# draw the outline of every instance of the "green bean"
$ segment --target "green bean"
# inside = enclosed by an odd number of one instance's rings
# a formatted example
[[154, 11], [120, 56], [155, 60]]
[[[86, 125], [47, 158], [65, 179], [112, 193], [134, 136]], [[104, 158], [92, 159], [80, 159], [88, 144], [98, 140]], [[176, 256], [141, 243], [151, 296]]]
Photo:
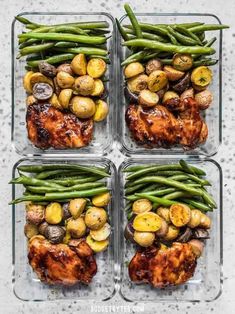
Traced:
[[59, 188], [39, 186], [27, 186], [27, 190], [34, 193], [43, 194], [53, 192], [62, 192], [79, 191], [84, 190], [105, 186], [105, 184], [100, 182], [94, 182], [90, 183], [87, 183], [75, 185], [68, 187], [63, 187]]
[[67, 53], [68, 54], [63, 54], [55, 55], [51, 57], [47, 58], [43, 60], [44, 59], [39, 60], [29, 61], [27, 63], [28, 66], [33, 68], [38, 66], [40, 62], [44, 61], [50, 64], [56, 64], [61, 62], [70, 60], [74, 58], [75, 54]]
[[136, 193], [136, 196], [139, 196], [141, 198], [146, 198], [153, 202], [153, 203], [157, 203], [167, 207], [172, 205], [178, 203], [178, 202], [165, 199], [161, 198], [155, 196], [147, 195], [144, 193]]
[[130, 47], [143, 47], [151, 49], [156, 49], [158, 50], [171, 52], [178, 53], [199, 54], [214, 54], [215, 50], [214, 49], [210, 47], [192, 46], [179, 46], [171, 44], [161, 43], [162, 42], [153, 41], [145, 39], [134, 39], [132, 40], [127, 41], [122, 45]]
[[210, 194], [204, 189], [200, 189], [203, 193], [202, 197], [207, 204], [211, 207], [213, 208], [217, 208], [217, 204], [216, 203]]
[[70, 53], [77, 54], [82, 53], [88, 55], [93, 55], [93, 54], [97, 55], [106, 56], [108, 53], [108, 51], [100, 48], [90, 47], [76, 47], [74, 48], [65, 48], [67, 49], [61, 48], [55, 48], [55, 51], [65, 52]]
[[125, 41], [129, 40], [129, 36], [127, 34], [127, 32], [126, 32], [117, 18], [115, 18], [117, 27], [119, 31], [119, 32], [121, 35], [124, 41]]
[[[146, 32], [142, 32], [143, 38], [152, 40], [156, 40], [161, 42], [165, 42], [165, 43], [169, 41], [165, 38], [159, 35], [154, 34]], [[127, 34], [133, 35], [135, 34], [133, 30], [134, 29], [130, 29], [126, 28], [128, 29], [124, 29]], [[127, 41], [129, 39], [128, 37]]]
[[24, 172], [35, 173], [36, 173], [47, 170], [67, 169], [73, 170], [82, 171], [86, 173], [92, 173], [96, 175], [100, 175], [102, 177], [108, 177], [110, 176], [105, 168], [93, 166], [84, 166], [76, 164], [69, 164], [65, 163], [67, 164], [54, 164], [34, 165], [22, 165], [17, 167], [17, 169]]
[[125, 3], [124, 8], [128, 16], [133, 27], [133, 29], [137, 37], [137, 38], [141, 38], [143, 37], [142, 34], [141, 28], [136, 17], [134, 13], [129, 5], [130, 4], [126, 4]]
[[93, 36], [91, 37], [83, 35], [79, 35], [63, 33], [41, 33], [30, 32], [18, 35], [19, 38], [31, 38], [45, 40], [65, 41], [80, 42], [78, 43], [92, 44], [96, 45], [97, 44], [102, 44], [106, 42], [106, 38], [105, 37], [97, 36]]
[[170, 193], [168, 194], [163, 196], [164, 200], [165, 199], [171, 200], [183, 197], [189, 197], [193, 195], [186, 192], [180, 191], [174, 191], [176, 192]]
[[50, 29], [50, 32], [56, 32], [54, 33], [60, 32], [64, 33], [62, 32], [73, 34], [75, 34], [89, 36], [84, 30], [78, 27], [66, 25], [65, 26], [61, 25], [63, 26], [57, 26], [53, 28]]
[[[183, 170], [180, 164], [166, 164], [164, 165], [151, 165], [137, 166], [133, 166], [126, 169], [126, 171], [130, 172], [134, 172], [127, 176], [127, 180], [131, 180], [138, 177], [149, 173], [154, 172], [165, 170], [179, 170], [183, 171]], [[205, 173], [203, 170], [193, 166], [189, 166], [195, 171], [196, 174], [205, 175]]]
[[168, 178], [157, 176], [148, 176], [150, 177], [145, 177], [140, 179], [136, 181], [136, 184], [139, 184], [153, 182], [160, 183], [164, 185], [175, 187], [181, 190], [187, 191], [188, 192], [192, 194], [202, 196], [203, 192], [199, 190], [184, 183], [173, 180]]
[[173, 29], [189, 37], [190, 37], [195, 40], [196, 44], [202, 45], [202, 43], [200, 39], [196, 34], [192, 33], [189, 29], [182, 26], [176, 25], [171, 27], [173, 28]]
[[193, 168], [191, 168], [185, 160], [181, 159], [179, 162], [179, 163], [184, 170], [188, 173], [190, 173], [194, 175], [195, 175], [195, 170], [194, 172]]
[[29, 23], [26, 24], [31, 24], [35, 29], [35, 25], [38, 28], [44, 27], [45, 28], [49, 27], [66, 26], [76, 26], [82, 29], [90, 29], [103, 28], [107, 28], [109, 27], [109, 23], [105, 21], [95, 21], [91, 22], [79, 22], [65, 23], [57, 24], [47, 25], [43, 24]]
[[144, 62], [149, 60], [150, 59], [155, 58], [158, 54], [159, 52], [156, 51], [156, 52], [151, 53], [147, 55], [144, 57], [143, 57], [142, 61], [144, 61]]
[[191, 38], [187, 36], [183, 35], [180, 33], [176, 31], [172, 28], [169, 25], [167, 28], [170, 34], [176, 38], [181, 44], [193, 46], [198, 44], [198, 42]]
[[193, 33], [199, 33], [207, 31], [216, 30], [220, 30], [225, 29], [230, 27], [228, 25], [216, 24], [204, 24], [206, 25], [195, 26], [191, 28], [188, 29]]
[[159, 184], [154, 183], [152, 184], [151, 184], [147, 186], [140, 190], [143, 192], [145, 192], [154, 191], [158, 186], [159, 188]]
[[41, 41], [37, 39], [29, 39], [23, 42], [19, 45], [19, 49], [21, 49], [32, 45], [37, 43], [41, 43]]
[[96, 188], [88, 190], [80, 191], [69, 192], [61, 193], [57, 192], [53, 193], [46, 193], [45, 196], [39, 195], [32, 195], [26, 196], [16, 199], [9, 203], [10, 204], [15, 204], [26, 201], [54, 201], [68, 199], [72, 198], [85, 197], [89, 197], [101, 194], [108, 191], [109, 190], [105, 187], [99, 187], [101, 188]]
[[144, 184], [140, 184], [133, 186], [135, 187], [130, 187], [125, 190], [125, 194], [127, 195], [133, 193], [138, 190], [147, 185], [146, 184], [145, 182]]
[[77, 179], [66, 179], [68, 180], [57, 179], [49, 180], [49, 182], [50, 182], [62, 185], [63, 186], [71, 186], [84, 183], [98, 181], [96, 180], [100, 180], [100, 177], [95, 176], [91, 177], [93, 176], [85, 178]]
[[[140, 193], [145, 193], [147, 195], [158, 196], [162, 196], [168, 193], [171, 193], [176, 191], [176, 189], [174, 188], [165, 188], [165, 189], [154, 191], [145, 192], [143, 191]], [[134, 201], [138, 199], [139, 199], [139, 197], [135, 195], [130, 195], [125, 198], [131, 201]]]
[[14, 184], [22, 184], [27, 185], [40, 186], [49, 187], [58, 188], [62, 188], [62, 186], [58, 184], [54, 183], [49, 183], [49, 182], [38, 179], [37, 179], [30, 177], [24, 176], [20, 176], [20, 177], [12, 179], [9, 183]]
[[205, 204], [201, 202], [189, 199], [184, 199], [184, 198], [180, 200], [179, 200], [181, 204], [181, 200], [185, 203], [193, 207], [194, 208], [196, 208], [202, 210], [206, 212], [209, 211], [213, 211], [213, 209]]
[[[194, 22], [190, 23], [186, 23], [174, 24], [176, 23], [172, 24], [153, 24], [141, 23], [141, 25], [145, 25], [148, 24], [146, 25], [156, 26], [165, 27], [169, 25], [174, 26], [176, 25], [179, 26], [187, 28], [191, 28], [195, 26], [205, 25], [203, 24], [205, 23], [199, 22]], [[131, 27], [133, 26], [129, 25], [125, 24], [124, 27]]]
[[212, 66], [218, 63], [218, 60], [216, 59], [208, 59], [210, 58], [206, 59], [207, 58], [199, 60], [193, 62], [193, 67], [205, 66]]
[[78, 46], [78, 45], [77, 43], [62, 41], [58, 41], [60, 42], [56, 42], [54, 46], [54, 47], [61, 48], [73, 48]]
[[167, 36], [168, 36], [170, 40], [173, 45], [179, 45], [179, 43], [174, 35], [169, 32], [168, 32]]
[[16, 18], [15, 19], [23, 24], [28, 25], [26, 24], [31, 24], [31, 22], [26, 18], [22, 16], [18, 15], [14, 17]]
[[121, 64], [123, 66], [128, 64], [134, 62], [141, 60], [148, 54], [148, 51], [141, 51], [134, 53], [125, 59]]
[[168, 32], [165, 25], [157, 25], [146, 23], [139, 23], [139, 24], [141, 28], [141, 30], [149, 31], [153, 31], [160, 35], [161, 36], [168, 36]]
[[20, 49], [20, 53], [19, 54], [20, 56], [24, 56], [30, 54], [39, 52], [47, 50], [53, 47], [54, 45], [54, 43], [43, 43], [45, 44], [35, 45], [31, 46]]
[[210, 39], [205, 45], [207, 47], [211, 47], [217, 39], [218, 38], [214, 37]]
[[[34, 177], [37, 179], [45, 179], [51, 177], [51, 176], [60, 175], [64, 174], [65, 175], [69, 173], [70, 174], [71, 174], [71, 170], [69, 169], [59, 169], [55, 170], [43, 171], [39, 173]], [[76, 173], [76, 171], [73, 172]]]

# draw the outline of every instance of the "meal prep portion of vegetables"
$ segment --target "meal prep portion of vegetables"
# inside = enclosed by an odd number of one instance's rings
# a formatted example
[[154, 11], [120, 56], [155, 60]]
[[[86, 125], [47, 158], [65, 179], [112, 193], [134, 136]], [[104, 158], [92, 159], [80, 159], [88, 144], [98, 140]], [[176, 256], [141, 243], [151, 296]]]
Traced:
[[17, 15], [16, 19], [24, 24], [29, 31], [18, 35], [19, 41], [19, 59], [26, 56], [27, 71], [23, 80], [23, 86], [28, 95], [26, 99], [27, 110], [26, 119], [29, 140], [38, 148], [45, 149], [52, 147], [58, 149], [86, 147], [91, 141], [93, 136], [94, 122], [100, 122], [106, 119], [109, 112], [109, 106], [107, 102], [108, 91], [106, 85], [107, 79], [105, 75], [109, 61], [107, 46], [109, 23], [100, 21], [90, 22], [80, 22], [52, 25], [41, 25], [31, 22], [23, 17]]
[[[11, 180], [10, 184], [23, 184], [26, 190], [21, 197], [11, 202], [13, 205], [25, 201], [26, 221], [24, 229], [25, 234], [28, 240], [28, 256], [29, 262], [35, 272], [41, 281], [50, 284], [73, 285], [79, 282], [87, 284], [91, 282], [92, 278], [97, 273], [97, 267], [94, 253], [98, 253], [106, 250], [109, 244], [109, 238], [111, 230], [107, 208], [111, 199], [111, 195], [107, 185], [107, 178], [110, 176], [109, 169], [95, 166], [87, 166], [75, 164], [45, 164], [41, 165], [21, 165], [17, 167], [20, 176]], [[24, 174], [30, 173], [30, 177]]]
[[213, 198], [208, 192], [206, 187], [212, 185], [206, 178], [206, 174], [203, 170], [188, 164], [185, 160], [180, 160], [179, 164], [164, 164], [142, 165], [130, 166], [123, 170], [126, 174], [125, 192], [126, 206], [125, 208], [128, 220], [124, 233], [126, 240], [131, 242], [137, 245], [137, 250], [129, 265], [129, 276], [132, 281], [138, 283], [148, 283], [155, 287], [161, 288], [173, 285], [177, 285], [185, 283], [193, 276], [197, 264], [197, 260], [202, 254], [205, 240], [209, 238], [209, 230], [211, 227], [211, 219], [208, 215], [208, 212], [212, 212], [217, 206]]
[[206, 35], [207, 31], [223, 30], [229, 26], [218, 24], [205, 24], [197, 21], [189, 23], [175, 24], [151, 24], [138, 21], [130, 7], [127, 3], [124, 7], [131, 23], [123, 25], [116, 19], [119, 31], [123, 41], [122, 45], [129, 48], [128, 57], [120, 63], [124, 67], [125, 85], [124, 89], [128, 106], [126, 110], [126, 122], [132, 137], [136, 143], [148, 148], [160, 147], [167, 148], [178, 146], [188, 150], [193, 149], [206, 142], [208, 135], [208, 127], [201, 113], [213, 104], [213, 95], [209, 89], [214, 74], [210, 67], [219, 61], [212, 56], [216, 53], [213, 45], [217, 38], [215, 37], [207, 39]]

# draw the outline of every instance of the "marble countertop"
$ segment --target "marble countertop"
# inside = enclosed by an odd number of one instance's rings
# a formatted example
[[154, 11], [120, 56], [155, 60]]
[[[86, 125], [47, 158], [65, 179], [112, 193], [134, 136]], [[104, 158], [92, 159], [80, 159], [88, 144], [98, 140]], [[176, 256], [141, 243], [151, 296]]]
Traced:
[[[0, 313], [9, 314], [46, 313], [91, 313], [91, 305], [83, 302], [73, 301], [28, 302], [21, 301], [14, 296], [12, 288], [12, 252], [11, 243], [12, 239], [11, 214], [11, 208], [7, 204], [11, 198], [11, 187], [7, 184], [11, 177], [12, 167], [20, 157], [13, 150], [11, 146], [11, 54], [10, 44], [11, 40], [11, 23], [14, 16], [23, 11], [97, 11], [109, 12], [116, 17], [123, 15], [123, 5], [125, 1], [80, 0], [76, 1], [68, 0], [64, 2], [48, 0], [33, 1], [29, 0], [12, 1], [0, 0], [0, 58], [1, 62], [0, 89], [0, 122], [1, 126], [0, 147], [1, 158], [0, 163], [1, 210], [2, 216], [0, 220]], [[235, 113], [233, 101], [235, 100], [235, 65], [233, 61], [235, 46], [235, 21], [234, 17], [235, 7], [235, 1], [231, 0], [225, 1], [219, 0], [215, 1], [211, 0], [206, 1], [202, 0], [193, 1], [181, 0], [177, 1], [167, 0], [162, 1], [138, 0], [130, 2], [136, 12], [185, 12], [212, 13], [218, 16], [222, 22], [231, 26], [223, 35], [223, 142], [218, 153], [212, 158], [220, 163], [223, 169], [224, 179], [224, 231], [223, 235], [224, 241], [223, 293], [216, 301], [208, 303], [167, 303], [144, 304], [144, 313], [192, 313], [203, 314], [212, 312], [218, 314], [230, 314], [234, 312], [235, 306], [234, 288], [235, 284], [235, 227], [235, 216], [234, 212], [235, 202], [232, 195], [235, 190]], [[138, 313], [143, 312], [143, 308], [133, 307], [137, 304], [125, 303], [118, 295], [111, 300], [99, 305], [107, 306], [99, 309], [99, 313]], [[119, 151], [115, 150], [108, 157], [114, 160], [124, 160]]]

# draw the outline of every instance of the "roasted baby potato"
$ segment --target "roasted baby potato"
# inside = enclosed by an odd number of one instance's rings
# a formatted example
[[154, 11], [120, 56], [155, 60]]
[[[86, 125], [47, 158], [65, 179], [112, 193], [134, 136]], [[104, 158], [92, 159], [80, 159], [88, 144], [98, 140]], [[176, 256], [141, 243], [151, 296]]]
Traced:
[[49, 103], [54, 107], [60, 110], [63, 110], [63, 108], [59, 101], [59, 100], [56, 94], [54, 93], [50, 99], [49, 98]]
[[209, 90], [205, 90], [200, 92], [195, 95], [195, 99], [200, 109], [203, 110], [207, 109], [209, 107], [213, 100], [213, 96], [211, 92]]
[[41, 61], [38, 66], [40, 72], [47, 77], [48, 77], [52, 78], [56, 76], [57, 71], [56, 67], [44, 61]]
[[134, 202], [132, 206], [132, 209], [133, 213], [138, 214], [146, 212], [151, 211], [152, 207], [152, 203], [147, 199], [139, 199], [135, 201]]
[[96, 230], [90, 230], [90, 235], [92, 238], [93, 239], [97, 241], [102, 241], [106, 240], [109, 236], [111, 232], [111, 228], [109, 224], [107, 223], [105, 223], [100, 229]]
[[109, 244], [109, 240], [108, 239], [101, 241], [95, 241], [89, 234], [86, 239], [87, 244], [88, 244], [95, 253], [98, 253], [103, 251], [107, 248]]
[[91, 76], [87, 75], [84, 75], [77, 78], [76, 79], [74, 85], [75, 90], [79, 95], [88, 96], [86, 95], [91, 95], [95, 87], [95, 82], [93, 78]]
[[148, 87], [150, 91], [155, 92], [156, 92], [162, 89], [167, 85], [168, 81], [167, 77], [166, 72], [159, 70], [155, 70], [149, 75], [148, 80]]
[[71, 67], [74, 73], [81, 76], [86, 75], [87, 69], [87, 65], [86, 56], [84, 54], [80, 53], [81, 54], [76, 55], [73, 59], [71, 63]]
[[43, 221], [45, 217], [44, 213], [45, 211], [45, 206], [43, 206], [30, 203], [26, 205], [26, 220], [31, 223], [37, 225], [38, 225], [43, 222]]
[[151, 107], [157, 105], [157, 104], [159, 100], [159, 96], [155, 93], [150, 91], [151, 90], [146, 89], [141, 91], [140, 92], [138, 98], [138, 103], [144, 107]]
[[193, 209], [192, 211], [191, 209], [191, 216], [190, 220], [187, 225], [191, 228], [195, 228], [198, 227], [201, 221], [201, 218], [202, 214], [200, 210]]
[[162, 224], [162, 220], [161, 217], [156, 214], [152, 212], [143, 212], [145, 213], [141, 213], [136, 216], [133, 221], [133, 227], [136, 231], [151, 232], [155, 232], [160, 229]]
[[104, 90], [104, 85], [102, 81], [103, 80], [98, 79], [94, 79], [94, 88], [91, 94], [89, 95], [94, 96], [101, 96], [103, 94]]
[[50, 225], [45, 221], [43, 222], [38, 226], [38, 230], [41, 235], [45, 236], [45, 234], [46, 228]]
[[150, 75], [153, 71], [158, 70], [162, 70], [162, 64], [160, 60], [158, 59], [152, 59], [147, 62], [145, 70], [146, 70], [147, 75]]
[[143, 232], [135, 231], [134, 234], [134, 241], [138, 244], [143, 247], [147, 247], [152, 245], [155, 239], [155, 235], [154, 232]]
[[37, 99], [41, 101], [44, 101], [50, 99], [53, 94], [53, 88], [47, 83], [35, 83], [33, 86], [33, 96]]
[[202, 213], [201, 214], [201, 220], [199, 225], [201, 228], [210, 229], [211, 225], [211, 220], [206, 214]]
[[56, 202], [53, 202], [46, 206], [45, 213], [45, 220], [46, 220], [48, 224], [56, 224], [60, 223], [63, 217], [63, 212], [61, 204]]
[[165, 207], [161, 207], [163, 206], [159, 207], [158, 206], [157, 213], [157, 214], [165, 220], [168, 224], [171, 223], [170, 216], [170, 212], [169, 208]]
[[59, 96], [59, 95], [61, 91], [61, 89], [59, 85], [58, 84], [57, 79], [55, 76], [53, 80], [54, 86], [54, 90], [56, 95]]
[[52, 80], [41, 73], [40, 72], [37, 72], [33, 73], [30, 77], [30, 82], [32, 89], [34, 85], [34, 84], [39, 83], [46, 83], [53, 87], [54, 87], [53, 82]]
[[62, 243], [65, 235], [65, 229], [60, 226], [50, 225], [46, 227], [44, 234], [47, 239], [52, 243], [55, 244]]
[[168, 91], [164, 94], [162, 102], [165, 103], [169, 100], [171, 99], [175, 99], [175, 98], [179, 99], [179, 96], [176, 92], [172, 91]]
[[203, 252], [204, 246], [203, 242], [202, 242], [198, 240], [194, 239], [188, 242], [192, 247], [194, 254], [198, 257], [200, 257], [201, 256]]
[[92, 230], [97, 230], [99, 229], [106, 223], [107, 219], [107, 215], [106, 211], [102, 208], [96, 207], [91, 207], [86, 211], [85, 218], [85, 222], [88, 228], [89, 228]]
[[169, 225], [168, 227], [168, 231], [166, 235], [164, 236], [164, 240], [167, 241], [171, 241], [175, 240], [178, 236], [180, 231], [180, 229], [173, 225]]
[[192, 71], [191, 78], [192, 83], [196, 85], [196, 86], [203, 87], [207, 86], [211, 83], [212, 79], [212, 71], [206, 66], [199, 66]]
[[95, 122], [99, 122], [104, 120], [107, 116], [109, 112], [109, 108], [107, 103], [104, 101], [100, 99], [96, 101], [95, 102], [95, 113], [93, 118]]
[[63, 219], [64, 221], [70, 218], [71, 218], [72, 215], [71, 214], [69, 210], [69, 202], [67, 202], [62, 205], [63, 213]]
[[74, 76], [74, 73], [71, 67], [71, 64], [67, 63], [66, 63], [59, 65], [57, 68], [57, 73], [63, 71], [61, 72], [65, 72], [71, 75], [72, 76]]
[[129, 64], [125, 67], [124, 72], [124, 74], [127, 79], [131, 78], [139, 74], [144, 73], [144, 68], [142, 64], [138, 62], [133, 62]]
[[39, 233], [37, 225], [30, 223], [26, 223], [24, 227], [24, 230], [25, 236], [29, 239], [38, 234]]
[[33, 105], [38, 103], [38, 101], [33, 95], [29, 95], [26, 99], [26, 105], [28, 106]]
[[60, 88], [64, 89], [65, 88], [72, 88], [74, 84], [75, 80], [73, 76], [72, 76], [67, 72], [63, 71], [59, 71], [61, 72], [58, 72], [56, 78], [57, 78], [57, 82], [60, 87]]
[[94, 58], [90, 59], [87, 65], [87, 71], [88, 75], [89, 75], [93, 78], [100, 78], [105, 72], [107, 67], [105, 61], [99, 58]]
[[171, 86], [173, 90], [180, 94], [182, 93], [189, 88], [190, 84], [190, 74], [191, 73], [187, 72], [184, 77], [179, 80], [179, 82], [177, 82]]
[[175, 69], [181, 71], [186, 71], [192, 68], [193, 64], [193, 59], [191, 55], [189, 54], [175, 54], [173, 57], [173, 59], [172, 64]]
[[111, 197], [110, 193], [108, 192], [104, 192], [106, 193], [103, 193], [99, 195], [94, 196], [92, 199], [92, 204], [97, 207], [103, 207], [108, 205], [110, 201]]
[[195, 89], [191, 88], [186, 90], [180, 95], [180, 99], [181, 101], [187, 98], [194, 98], [194, 90]]
[[59, 95], [58, 100], [60, 104], [64, 109], [68, 109], [69, 107], [70, 101], [72, 97], [73, 93], [73, 90], [71, 89], [69, 89], [65, 88], [67, 89], [62, 89]]
[[172, 223], [177, 227], [181, 227], [189, 223], [189, 222], [191, 218], [191, 212], [190, 208], [186, 205], [178, 203], [179, 204], [175, 204], [171, 205], [170, 210], [170, 218]]
[[78, 218], [80, 216], [84, 210], [86, 206], [87, 200], [83, 198], [75, 198], [77, 199], [72, 199], [69, 203], [69, 210], [71, 214], [74, 219]]
[[70, 109], [78, 118], [85, 119], [92, 117], [95, 113], [96, 107], [94, 102], [91, 98], [80, 96], [76, 96], [72, 98], [71, 103]]
[[67, 222], [67, 230], [70, 234], [72, 238], [80, 238], [85, 235], [86, 231], [86, 225], [84, 219], [82, 217], [78, 217], [77, 219], [70, 218]]
[[169, 65], [165, 65], [163, 71], [164, 69], [164, 71], [166, 75], [168, 80], [171, 81], [176, 81], [180, 79], [184, 76], [185, 73], [181, 71], [177, 70], [171, 66]]
[[144, 74], [141, 74], [137, 76], [132, 78], [128, 79], [127, 84], [128, 89], [133, 93], [139, 94], [140, 91], [146, 89], [147, 89], [148, 85], [148, 76]]
[[32, 93], [32, 86], [30, 81], [31, 77], [34, 73], [33, 71], [29, 71], [24, 75], [23, 82], [23, 86], [27, 93]]
[[156, 236], [160, 238], [164, 238], [168, 232], [169, 227], [168, 226], [167, 222], [163, 219], [162, 218], [162, 223], [160, 228], [159, 230], [155, 232]]

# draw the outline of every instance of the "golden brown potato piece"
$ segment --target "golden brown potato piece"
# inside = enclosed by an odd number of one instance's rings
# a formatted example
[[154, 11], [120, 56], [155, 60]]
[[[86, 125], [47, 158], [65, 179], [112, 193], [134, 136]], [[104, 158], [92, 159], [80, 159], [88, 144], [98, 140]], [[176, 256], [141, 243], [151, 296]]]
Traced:
[[175, 69], [181, 71], [186, 71], [192, 68], [193, 64], [193, 59], [191, 55], [189, 54], [175, 54], [173, 58], [173, 60], [172, 64]]
[[23, 80], [23, 84], [24, 88], [25, 89], [27, 93], [32, 93], [32, 86], [30, 81], [31, 77], [34, 73], [33, 71], [28, 71], [24, 76]]
[[172, 91], [168, 91], [164, 94], [162, 102], [165, 103], [169, 100], [172, 99], [176, 98], [179, 99], [179, 96], [176, 92]]
[[76, 79], [74, 85], [76, 92], [80, 95], [86, 96], [91, 95], [95, 87], [95, 83], [93, 78], [91, 76], [87, 75], [84, 75], [77, 78]]
[[203, 110], [208, 109], [211, 104], [213, 100], [213, 96], [211, 92], [209, 90], [205, 90], [200, 92], [195, 95], [195, 99], [200, 109]]
[[165, 65], [163, 70], [164, 70], [169, 81], [176, 81], [180, 79], [184, 76], [185, 73], [181, 71], [177, 70], [171, 66], [167, 65]]
[[151, 211], [152, 207], [152, 203], [147, 199], [139, 199], [135, 201], [134, 202], [132, 206], [132, 211], [136, 214], [138, 214], [146, 212]]
[[84, 210], [86, 206], [87, 200], [83, 198], [75, 198], [77, 199], [72, 199], [69, 203], [69, 211], [74, 219], [78, 218], [82, 213]]
[[64, 89], [65, 88], [72, 88], [74, 84], [75, 80], [73, 76], [72, 76], [68, 73], [63, 71], [59, 71], [61, 72], [58, 72], [56, 78], [57, 78], [57, 82], [60, 88]]
[[129, 90], [133, 93], [139, 94], [141, 90], [147, 89], [148, 85], [148, 76], [144, 74], [141, 74], [137, 76], [132, 78], [128, 79], [127, 84]]
[[97, 241], [93, 239], [89, 234], [86, 239], [86, 241], [87, 243], [94, 252], [97, 253], [104, 251], [108, 246], [109, 245], [109, 241], [108, 239], [101, 241]]
[[212, 71], [206, 66], [199, 66], [192, 71], [191, 78], [192, 84], [193, 82], [196, 86], [203, 87], [207, 86], [211, 83], [212, 79]]
[[69, 219], [67, 223], [67, 230], [73, 239], [74, 238], [80, 238], [85, 235], [86, 231], [86, 225], [83, 218], [81, 217], [76, 218], [78, 219], [72, 219], [74, 218]]
[[187, 98], [194, 98], [194, 89], [192, 88], [190, 88], [186, 90], [180, 95], [180, 99], [181, 101]]
[[64, 109], [68, 109], [69, 107], [70, 101], [72, 97], [73, 93], [73, 90], [71, 89], [62, 89], [59, 95], [58, 100], [60, 104]]
[[155, 239], [155, 234], [152, 232], [143, 232], [135, 231], [134, 234], [134, 241], [138, 244], [143, 247], [147, 247], [152, 245]]
[[180, 230], [179, 228], [173, 225], [169, 225], [168, 227], [168, 231], [164, 237], [162, 238], [167, 241], [172, 241], [178, 237]]
[[95, 113], [96, 107], [94, 102], [91, 98], [80, 96], [76, 96], [72, 98], [71, 103], [70, 109], [78, 118], [85, 119], [92, 117]]
[[143, 212], [145, 213], [138, 214], [134, 219], [133, 223], [133, 227], [136, 231], [151, 232], [155, 232], [160, 229], [162, 224], [162, 220], [161, 217], [156, 214], [152, 212]]
[[144, 107], [151, 107], [157, 105], [157, 104], [159, 100], [159, 96], [155, 93], [150, 91], [150, 90], [145, 89], [145, 90], [140, 91], [138, 98], [138, 103]]
[[199, 226], [206, 229], [210, 229], [211, 225], [211, 221], [210, 216], [209, 218], [206, 214], [202, 213], [201, 214], [201, 220]]
[[162, 89], [167, 85], [168, 81], [167, 76], [165, 72], [160, 70], [155, 70], [149, 75], [148, 80], [148, 87], [150, 91], [155, 92], [156, 92]]
[[60, 110], [63, 110], [64, 109], [60, 103], [58, 98], [56, 94], [54, 93], [50, 99], [49, 98], [49, 103], [54, 107]]
[[171, 205], [170, 210], [170, 218], [172, 223], [177, 227], [181, 227], [189, 223], [189, 222], [191, 218], [191, 212], [190, 208], [186, 205], [178, 203], [179, 204], [175, 204]]
[[57, 73], [62, 71], [65, 72], [66, 72], [72, 76], [74, 76], [74, 73], [71, 67], [71, 64], [69, 63], [65, 63], [60, 65], [57, 67]]
[[148, 61], [146, 65], [146, 71], [147, 75], [150, 75], [153, 71], [158, 70], [162, 70], [162, 62], [158, 59], [152, 59]]
[[134, 77], [135, 76], [144, 72], [144, 68], [142, 64], [138, 62], [134, 62], [129, 64], [125, 67], [124, 72], [124, 74], [127, 79], [130, 78]]
[[86, 211], [85, 218], [85, 222], [88, 228], [89, 228], [92, 230], [97, 230], [99, 229], [106, 223], [107, 219], [107, 215], [106, 211], [102, 208], [96, 207], [91, 207]]
[[34, 236], [35, 236], [39, 233], [37, 225], [30, 223], [26, 223], [24, 227], [24, 231], [25, 235], [28, 239], [30, 239]]
[[26, 220], [31, 223], [37, 225], [38, 225], [44, 221], [45, 215], [45, 206], [30, 203], [26, 205]]
[[201, 211], [194, 209], [192, 210], [191, 211], [191, 216], [190, 220], [187, 225], [191, 228], [195, 228], [199, 226], [201, 221], [201, 217], [202, 215]]
[[158, 207], [157, 212], [157, 214], [165, 220], [168, 224], [171, 223], [170, 216], [170, 212], [169, 208], [161, 206], [162, 207]]
[[53, 87], [54, 87], [53, 81], [52, 80], [41, 73], [39, 72], [37, 72], [33, 73], [30, 77], [30, 83], [32, 88], [35, 85], [33, 84], [40, 83], [46, 83]]
[[63, 210], [61, 205], [59, 204], [61, 203], [53, 202], [46, 206], [45, 213], [45, 219], [48, 224], [57, 224], [61, 222], [63, 217]]
[[90, 230], [90, 236], [96, 241], [102, 241], [106, 240], [109, 236], [111, 232], [111, 228], [109, 224], [107, 223], [105, 223], [100, 229], [96, 230]]
[[109, 108], [107, 103], [104, 101], [100, 99], [96, 101], [95, 102], [95, 113], [93, 118], [95, 122], [99, 122], [104, 120], [107, 116], [109, 112]]
[[110, 193], [108, 192], [104, 192], [106, 193], [103, 193], [99, 195], [94, 196], [92, 199], [92, 204], [97, 207], [103, 207], [108, 205], [110, 201], [111, 197]]
[[87, 65], [86, 56], [84, 54], [80, 53], [81, 54], [76, 55], [73, 59], [71, 63], [71, 67], [74, 73], [78, 75], [86, 75], [87, 69]]
[[104, 92], [104, 85], [102, 81], [103, 80], [98, 79], [94, 79], [94, 88], [91, 94], [89, 95], [94, 96], [101, 96]]
[[87, 73], [93, 78], [99, 78], [104, 75], [105, 72], [107, 67], [105, 61], [99, 58], [93, 58], [91, 59], [90, 59], [87, 65]]

